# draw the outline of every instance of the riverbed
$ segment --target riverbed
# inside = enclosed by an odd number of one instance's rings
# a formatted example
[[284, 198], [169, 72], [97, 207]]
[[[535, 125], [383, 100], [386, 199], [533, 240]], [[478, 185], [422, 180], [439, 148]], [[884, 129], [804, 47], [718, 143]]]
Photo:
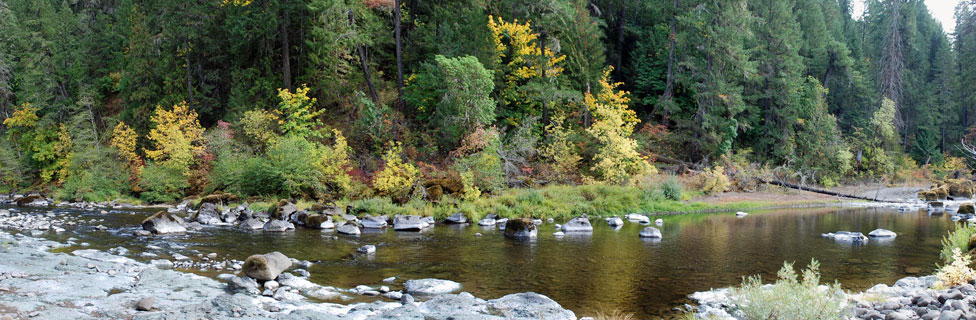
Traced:
[[[523, 242], [504, 239], [497, 227], [440, 224], [423, 232], [366, 231], [360, 236], [340, 236], [329, 230], [302, 229], [281, 233], [242, 230], [228, 226], [210, 226], [182, 235], [142, 237], [132, 235], [139, 223], [153, 211], [113, 209], [104, 214], [97, 210], [17, 208], [23, 211], [62, 212], [84, 223], [66, 227], [64, 233], [44, 232], [41, 237], [74, 244], [61, 250], [128, 248], [127, 256], [140, 261], [171, 258], [177, 253], [198, 261], [215, 252], [215, 260], [242, 260], [251, 254], [279, 251], [292, 258], [310, 261], [310, 281], [343, 289], [363, 285], [381, 285], [388, 276], [403, 279], [438, 278], [461, 282], [464, 291], [489, 300], [513, 293], [532, 291], [545, 295], [582, 317], [616, 310], [635, 314], [638, 318], [665, 317], [676, 314], [674, 309], [690, 302], [689, 293], [739, 284], [743, 275], [760, 274], [771, 280], [785, 260], [804, 266], [812, 259], [820, 261], [824, 280], [837, 279], [847, 290], [862, 290], [879, 283], [891, 283], [906, 276], [930, 274], [938, 260], [941, 239], [954, 224], [946, 215], [931, 216], [924, 211], [901, 212], [891, 208], [830, 208], [765, 210], [738, 219], [733, 213], [663, 216], [662, 240], [644, 240], [637, 236], [643, 225], [629, 222], [615, 230], [601, 220], [593, 220], [594, 230], [591, 234], [568, 234], [560, 238], [552, 235], [556, 228], [551, 222], [541, 225], [538, 240]], [[873, 240], [864, 245], [854, 246], [822, 238], [821, 233], [845, 230], [866, 232], [882, 227], [899, 233], [897, 238], [887, 241]], [[211, 277], [233, 271], [191, 268], [183, 270]], [[356, 249], [365, 244], [377, 245], [376, 254], [356, 254]], [[357, 301], [383, 298], [356, 297]]]

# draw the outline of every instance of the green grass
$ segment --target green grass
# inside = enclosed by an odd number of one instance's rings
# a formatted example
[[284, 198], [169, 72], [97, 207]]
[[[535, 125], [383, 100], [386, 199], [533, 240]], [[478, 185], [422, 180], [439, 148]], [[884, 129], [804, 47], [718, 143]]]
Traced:
[[943, 238], [942, 242], [943, 246], [940, 256], [945, 263], [952, 263], [953, 249], [958, 248], [963, 252], [967, 252], [973, 248], [968, 247], [970, 239], [976, 232], [976, 225], [968, 223], [955, 223], [955, 230], [951, 232]]
[[[473, 220], [478, 220], [488, 214], [496, 214], [505, 218], [526, 217], [565, 220], [585, 214], [591, 217], [621, 216], [632, 213], [691, 213], [716, 212], [757, 209], [773, 206], [799, 204], [785, 202], [777, 203], [748, 201], [721, 203], [710, 203], [685, 200], [669, 200], [661, 189], [603, 185], [568, 186], [559, 185], [533, 189], [508, 189], [492, 195], [486, 195], [471, 201], [466, 201], [447, 196], [437, 203], [414, 199], [402, 205], [393, 204], [389, 198], [373, 198], [358, 200], [343, 199], [335, 203], [340, 207], [350, 205], [366, 213], [376, 215], [418, 215], [442, 218], [460, 211]], [[261, 202], [251, 203], [252, 211], [265, 210], [275, 203], [278, 199], [267, 199]], [[309, 207], [313, 202], [301, 201], [297, 204], [300, 210]], [[686, 191], [683, 196], [691, 196]]]

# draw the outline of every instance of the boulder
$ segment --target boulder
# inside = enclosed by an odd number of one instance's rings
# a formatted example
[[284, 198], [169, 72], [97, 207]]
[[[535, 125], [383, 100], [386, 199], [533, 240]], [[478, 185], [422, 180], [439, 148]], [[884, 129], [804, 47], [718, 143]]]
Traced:
[[359, 227], [354, 224], [350, 223], [346, 223], [341, 225], [336, 228], [336, 231], [341, 234], [352, 235], [357, 235], [361, 234], [361, 229], [360, 231]]
[[289, 216], [289, 221], [296, 225], [304, 225], [304, 223], [305, 219], [309, 216], [309, 212], [302, 210], [294, 212], [290, 215]]
[[615, 216], [610, 218], [606, 218], [607, 224], [612, 227], [614, 227], [623, 226], [624, 222], [620, 217]]
[[650, 223], [650, 219], [647, 216], [639, 214], [629, 214], [625, 216], [627, 220], [640, 223]]
[[396, 231], [421, 231], [425, 227], [425, 223], [421, 217], [412, 215], [406, 216], [396, 216], [393, 221], [394, 223], [393, 229]]
[[141, 225], [146, 230], [154, 233], [155, 234], [161, 234], [184, 233], [187, 231], [183, 219], [173, 214], [166, 211], [160, 211], [144, 220]]
[[38, 206], [36, 205], [43, 201], [46, 203], [45, 198], [39, 194], [32, 194], [30, 195], [24, 196], [16, 199], [15, 201], [16, 205], [21, 207], [26, 206]]
[[239, 201], [240, 197], [230, 193], [225, 193], [218, 191], [211, 194], [200, 198], [200, 202], [201, 206], [208, 203], [213, 204], [222, 204]]
[[250, 209], [248, 203], [244, 203], [233, 209], [232, 213], [238, 214], [236, 220], [243, 221], [254, 217], [253, 213]]
[[886, 229], [875, 229], [868, 234], [868, 236], [873, 237], [877, 237], [892, 238], [897, 236], [898, 235], [894, 232]]
[[261, 293], [259, 289], [256, 280], [248, 276], [242, 276], [240, 277], [235, 277], [231, 278], [228, 282], [228, 286], [231, 292], [236, 292], [247, 293], [251, 294], [256, 295]]
[[271, 253], [249, 256], [245, 261], [242, 268], [245, 274], [249, 277], [259, 280], [267, 281], [276, 279], [280, 274], [291, 266], [291, 260], [286, 256], [279, 252], [271, 252]]
[[463, 189], [463, 185], [462, 181], [458, 178], [446, 178], [442, 179], [432, 179], [428, 180], [423, 183], [423, 187], [427, 190], [429, 198], [432, 200], [436, 200], [439, 199], [439, 195], [435, 198], [433, 194], [431, 194], [432, 189], [440, 189], [439, 192], [441, 194], [446, 194], [450, 195], [460, 193]]
[[949, 196], [955, 197], [972, 198], [974, 191], [974, 186], [972, 181], [965, 179], [954, 179], [946, 181], [946, 185], [948, 188], [948, 192]]
[[150, 296], [142, 299], [137, 302], [135, 307], [137, 311], [150, 311], [153, 309], [153, 305], [155, 301], [154, 297]]
[[310, 215], [305, 218], [304, 225], [305, 227], [317, 229], [331, 229], [335, 227], [334, 223], [331, 216], [322, 214], [316, 214], [314, 215]]
[[265, 224], [264, 222], [258, 219], [254, 218], [249, 218], [245, 220], [244, 220], [240, 223], [238, 227], [242, 229], [248, 230], [252, 230], [263, 229], [263, 228]]
[[438, 279], [419, 279], [417, 280], [409, 280], [404, 283], [404, 290], [410, 294], [424, 294], [429, 295], [446, 294], [458, 291], [462, 288], [459, 283], [453, 281]]
[[384, 228], [388, 226], [388, 224], [385, 217], [381, 216], [377, 216], [367, 215], [361, 222], [361, 227], [368, 229], [380, 229]]
[[530, 219], [524, 218], [518, 219], [509, 219], [505, 225], [504, 234], [505, 237], [511, 239], [520, 240], [533, 239], [537, 237], [537, 227]]
[[269, 208], [268, 215], [271, 219], [276, 220], [284, 220], [292, 214], [298, 210], [296, 205], [288, 200], [282, 199], [273, 207]]
[[644, 238], [662, 238], [662, 234], [660, 230], [654, 227], [646, 227], [639, 233], [639, 237]]
[[571, 220], [562, 225], [562, 230], [565, 232], [592, 232], [593, 228], [589, 220], [585, 217], [579, 217]]
[[920, 200], [927, 201], [934, 201], [938, 200], [938, 196], [937, 196], [936, 192], [929, 190], [923, 190], [925, 191], [920, 191], [918, 194]]
[[462, 224], [467, 223], [467, 219], [464, 214], [459, 212], [451, 215], [446, 218], [444, 222], [451, 224]]
[[280, 220], [269, 220], [263, 227], [263, 231], [276, 232], [281, 232], [289, 230], [294, 230], [295, 228], [294, 224], [286, 221]]
[[959, 214], [976, 214], [976, 207], [974, 207], [974, 203], [968, 202], [966, 203], [961, 203], [957, 212]]
[[838, 242], [841, 242], [857, 244], [862, 244], [868, 242], [868, 237], [859, 232], [839, 231], [835, 233], [830, 233], [822, 234], [823, 237], [830, 238]]
[[342, 208], [338, 207], [333, 203], [329, 205], [323, 204], [313, 204], [308, 210], [313, 213], [317, 213], [327, 215], [339, 215], [344, 213]]
[[215, 204], [211, 203], [205, 203], [201, 205], [200, 209], [196, 212], [191, 220], [198, 222], [201, 224], [215, 224], [221, 222], [220, 214]]
[[479, 226], [493, 226], [496, 224], [496, 220], [494, 219], [489, 218], [485, 218], [481, 220], [478, 223]]
[[231, 208], [227, 208], [220, 213], [220, 220], [225, 223], [235, 223], [238, 219], [239, 215], [235, 210]]
[[932, 189], [931, 191], [935, 192], [938, 199], [946, 199], [949, 195], [949, 189], [947, 186], [943, 185]]
[[739, 211], [737, 212], [736, 213], [736, 217], [744, 217], [748, 215], [748, 213], [740, 211]]
[[535, 319], [558, 320], [576, 320], [576, 315], [571, 311], [563, 308], [555, 301], [543, 295], [532, 292], [523, 292], [504, 296], [500, 298], [488, 301], [489, 307], [506, 319]]
[[376, 252], [376, 249], [375, 245], [364, 245], [357, 250], [357, 252], [365, 254], [372, 254]]

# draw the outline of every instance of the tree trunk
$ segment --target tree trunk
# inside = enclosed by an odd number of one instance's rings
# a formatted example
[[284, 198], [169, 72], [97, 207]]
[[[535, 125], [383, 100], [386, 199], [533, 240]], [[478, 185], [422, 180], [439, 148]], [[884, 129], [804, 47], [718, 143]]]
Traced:
[[[548, 97], [544, 96], [542, 100], [542, 125], [543, 129], [542, 134], [543, 138], [545, 138], [547, 131], [547, 127], [550, 122], [548, 108]], [[546, 35], [543, 33], [540, 38], [540, 42], [543, 54], [542, 60], [543, 59], [541, 71], [541, 75], [544, 82], [547, 80], [547, 76], [548, 58], [545, 54], [546, 44]]]
[[402, 49], [401, 24], [401, 19], [402, 15], [400, 10], [401, 0], [395, 0], [394, 15], [394, 29], [396, 48], [397, 78], [397, 93], [398, 91], [396, 106], [398, 110], [402, 113], [404, 109], [403, 102], [403, 95], [404, 79], [403, 72]]
[[288, 10], [284, 5], [285, 1], [282, 1], [283, 20], [280, 24], [280, 37], [281, 45], [282, 65], [281, 65], [283, 77], [283, 87], [289, 90], [292, 90], [292, 79], [290, 62], [290, 47], [288, 33], [288, 26], [290, 18], [290, 14]]
[[625, 34], [626, 7], [626, 3], [622, 1], [617, 20], [617, 26], [618, 32], [616, 41], [616, 45], [617, 49], [615, 61], [615, 69], [618, 80], [622, 79], [623, 65], [623, 57]]
[[188, 38], [185, 43], [186, 49], [185, 56], [186, 72], [186, 76], [188, 95], [188, 103], [191, 108], [193, 107], [193, 101], [192, 78], [192, 73], [190, 59], [190, 49]]
[[[364, 77], [366, 83], [369, 91], [371, 100], [378, 106], [381, 105], [374, 85], [371, 78], [371, 73], [368, 64], [368, 58], [366, 49], [364, 45], [358, 42], [356, 45], [361, 67]], [[355, 25], [355, 13], [350, 10], [348, 14], [351, 25]]]
[[664, 92], [661, 97], [663, 101], [670, 101], [673, 94], [674, 75], [675, 53], [676, 29], [676, 18], [678, 6], [678, 0], [673, 0], [673, 10], [669, 25], [669, 44], [668, 65], [666, 79], [666, 86]]

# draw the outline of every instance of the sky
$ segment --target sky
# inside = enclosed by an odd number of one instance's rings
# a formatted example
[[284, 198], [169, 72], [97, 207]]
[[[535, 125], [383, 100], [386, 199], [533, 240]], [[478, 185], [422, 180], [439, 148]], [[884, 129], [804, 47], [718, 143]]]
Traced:
[[[954, 14], [954, 7], [962, 0], [925, 0], [926, 5], [937, 20], [942, 23], [944, 29], [947, 33], [951, 33], [955, 27]], [[854, 0], [854, 13], [859, 16], [864, 9], [863, 0]]]

